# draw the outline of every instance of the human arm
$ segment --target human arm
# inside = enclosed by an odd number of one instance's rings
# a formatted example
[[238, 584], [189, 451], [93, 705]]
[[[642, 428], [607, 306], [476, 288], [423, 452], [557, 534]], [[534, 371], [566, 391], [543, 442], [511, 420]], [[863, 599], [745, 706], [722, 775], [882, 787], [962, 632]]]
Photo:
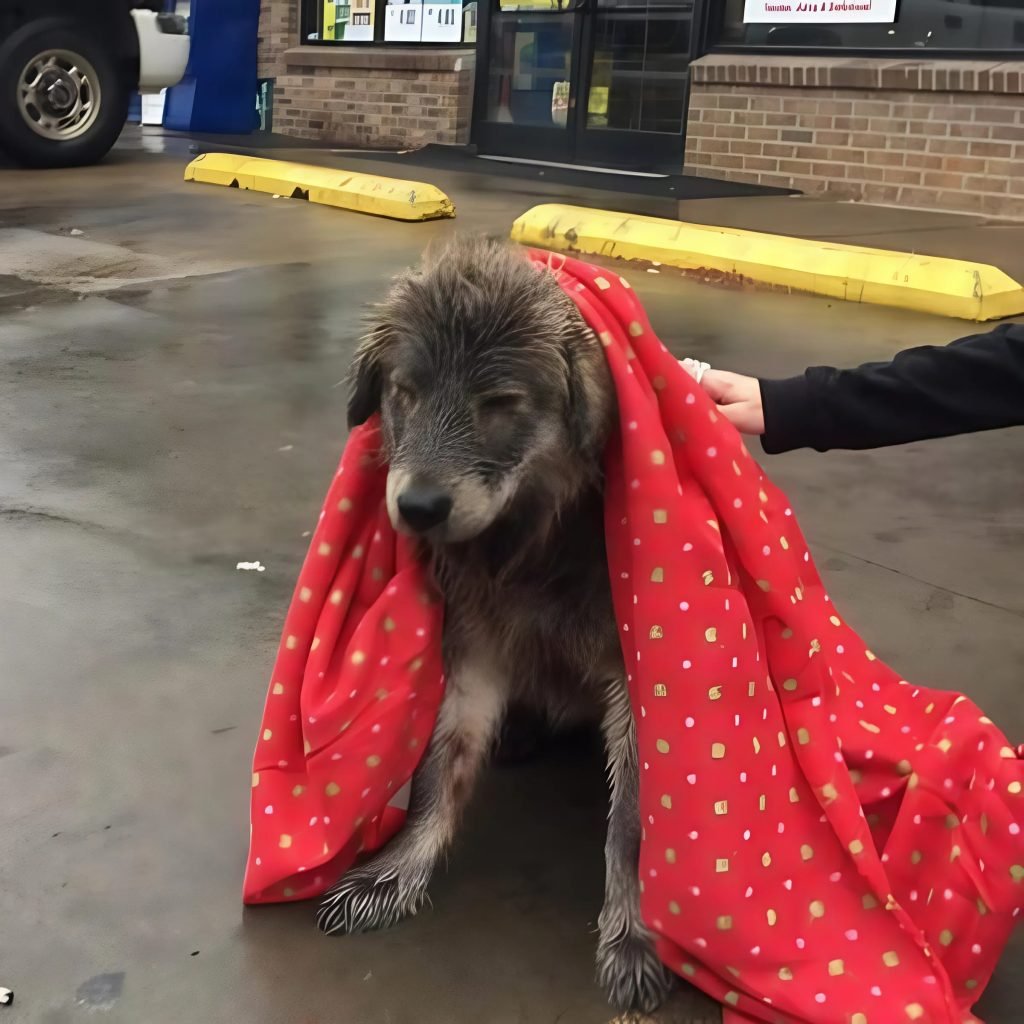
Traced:
[[763, 380], [715, 371], [705, 372], [702, 384], [726, 416], [743, 432], [762, 435], [765, 452], [775, 454], [807, 446], [822, 451], [833, 449], [867, 449], [1024, 424], [1024, 325], [1006, 324], [986, 333], [964, 338], [948, 346], [914, 348], [898, 353], [891, 362], [869, 364], [850, 370], [814, 366], [799, 376], [781, 380]]

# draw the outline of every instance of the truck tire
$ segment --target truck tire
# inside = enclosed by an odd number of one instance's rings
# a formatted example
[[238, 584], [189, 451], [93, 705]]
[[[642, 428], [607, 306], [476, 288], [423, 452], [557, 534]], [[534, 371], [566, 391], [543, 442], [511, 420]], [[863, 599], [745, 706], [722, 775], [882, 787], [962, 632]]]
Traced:
[[106, 46], [91, 34], [89, 27], [70, 19], [48, 19], [21, 27], [0, 49], [0, 145], [14, 160], [31, 167], [67, 167], [93, 163], [102, 158], [115, 143], [126, 121], [130, 96], [128, 77], [109, 41]]

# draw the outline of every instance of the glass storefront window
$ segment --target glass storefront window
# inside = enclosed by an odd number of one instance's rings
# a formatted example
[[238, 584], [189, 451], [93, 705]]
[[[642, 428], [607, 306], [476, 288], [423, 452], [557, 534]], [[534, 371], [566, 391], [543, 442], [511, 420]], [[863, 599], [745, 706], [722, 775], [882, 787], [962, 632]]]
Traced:
[[551, 17], [544, 14], [506, 13], [495, 16], [492, 24], [492, 56], [488, 70], [487, 119], [495, 122], [528, 126], [565, 127], [569, 93], [570, 72], [574, 22], [569, 18]]
[[455, 45], [461, 43], [472, 45], [476, 40], [477, 2], [460, 0], [303, 0], [302, 17], [302, 37], [304, 43], [363, 43], [382, 42]]
[[743, 24], [745, 0], [725, 0], [717, 42], [724, 46], [762, 48], [867, 50], [892, 49], [907, 51], [935, 50], [954, 51], [1010, 51], [1024, 48], [1024, 0], [901, 0], [894, 23], [817, 24], [812, 21], [793, 24]]
[[692, 4], [668, 4], [654, 0], [598, 0], [595, 18], [593, 63], [587, 106], [587, 127], [650, 132], [681, 133], [686, 105]]

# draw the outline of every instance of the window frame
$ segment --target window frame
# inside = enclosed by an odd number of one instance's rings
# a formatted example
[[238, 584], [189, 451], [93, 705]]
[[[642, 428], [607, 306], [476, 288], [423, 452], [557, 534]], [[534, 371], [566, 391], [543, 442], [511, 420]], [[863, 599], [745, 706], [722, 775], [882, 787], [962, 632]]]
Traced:
[[[475, 50], [476, 42], [407, 42], [383, 39], [387, 0], [373, 0], [374, 8], [374, 40], [354, 40], [336, 39], [330, 40], [309, 38], [310, 32], [316, 29], [319, 35], [322, 25], [323, 0], [300, 0], [299, 21], [300, 45], [308, 46], [377, 48], [385, 47], [422, 49], [425, 51], [443, 49], [457, 49]], [[465, 11], [465, 2], [460, 7], [460, 11]], [[478, 5], [488, 0], [477, 0]]]

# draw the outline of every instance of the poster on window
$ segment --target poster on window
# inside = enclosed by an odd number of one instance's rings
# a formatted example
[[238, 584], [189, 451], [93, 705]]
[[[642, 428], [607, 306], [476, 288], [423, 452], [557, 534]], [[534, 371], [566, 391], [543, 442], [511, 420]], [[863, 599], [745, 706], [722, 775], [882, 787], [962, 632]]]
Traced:
[[456, 43], [462, 41], [463, 15], [461, 0], [425, 0], [421, 41], [435, 43]]
[[556, 81], [553, 85], [552, 93], [551, 116], [552, 123], [559, 127], [566, 127], [569, 107], [570, 93], [570, 81]]
[[855, 23], [894, 23], [896, 16], [897, 0], [813, 0], [809, 2], [781, 2], [777, 0], [745, 0], [744, 22], [749, 24], [760, 23], [813, 23], [832, 24]]
[[[385, 23], [384, 40], [390, 42], [415, 43], [442, 43], [475, 42], [477, 5], [474, 1], [463, 8], [463, 0], [387, 0], [385, 7]], [[353, 0], [353, 11], [357, 2], [371, 4], [374, 0]]]
[[374, 37], [373, 30], [374, 0], [352, 0], [344, 2], [337, 0], [324, 0], [323, 9], [323, 39], [343, 41], [372, 41]]
[[344, 37], [345, 41], [374, 41], [374, 22], [375, 4], [374, 0], [351, 0], [349, 23]]
[[422, 42], [422, 23], [423, 5], [422, 0], [388, 0], [385, 10], [385, 42]]

